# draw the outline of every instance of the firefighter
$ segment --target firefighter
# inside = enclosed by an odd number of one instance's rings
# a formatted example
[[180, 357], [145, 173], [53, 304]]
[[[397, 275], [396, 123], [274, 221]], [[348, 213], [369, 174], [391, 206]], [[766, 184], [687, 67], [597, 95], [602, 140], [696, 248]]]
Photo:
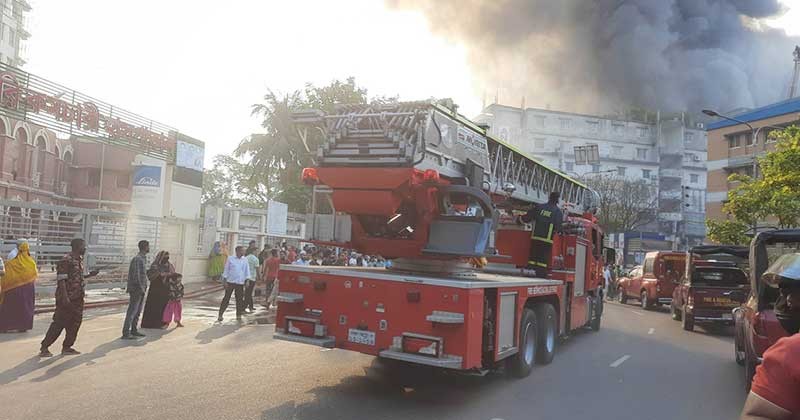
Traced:
[[563, 216], [562, 212], [558, 206], [560, 196], [559, 192], [551, 192], [547, 203], [543, 205], [534, 205], [526, 214], [519, 217], [518, 222], [533, 223], [529, 256], [527, 268], [535, 270], [538, 277], [546, 278], [551, 258], [551, 254], [554, 235], [561, 232]]

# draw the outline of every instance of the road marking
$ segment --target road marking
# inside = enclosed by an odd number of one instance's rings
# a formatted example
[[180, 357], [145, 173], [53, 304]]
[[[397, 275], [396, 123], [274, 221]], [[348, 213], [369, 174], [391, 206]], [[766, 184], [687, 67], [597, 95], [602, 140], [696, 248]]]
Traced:
[[616, 368], [619, 366], [631, 357], [630, 355], [625, 355], [623, 356], [612, 363], [610, 365], [611, 368]]
[[648, 335], [652, 335], [654, 332], [655, 331], [654, 328], [650, 328], [648, 332]]
[[644, 316], [644, 313], [638, 311], [632, 310], [629, 311], [635, 314], [640, 316]]

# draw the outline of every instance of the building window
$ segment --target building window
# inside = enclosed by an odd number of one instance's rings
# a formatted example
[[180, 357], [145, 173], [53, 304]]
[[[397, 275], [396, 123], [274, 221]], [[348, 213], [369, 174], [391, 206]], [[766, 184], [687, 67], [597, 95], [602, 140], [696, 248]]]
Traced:
[[87, 185], [90, 186], [95, 187], [99, 187], [100, 185], [100, 175], [101, 173], [99, 169], [95, 169], [93, 168], [88, 170], [87, 177]]
[[617, 169], [617, 175], [621, 176], [625, 176], [626, 174], [626, 170], [627, 168], [622, 166], [618, 166]]
[[647, 161], [648, 159], [648, 149], [644, 148], [637, 148], [637, 159], [641, 161]]
[[651, 177], [651, 170], [649, 169], [642, 169], [642, 177], [649, 180]]
[[572, 162], [565, 162], [565, 170], [568, 171], [573, 171], [574, 169], [574, 163]]
[[615, 134], [622, 134], [624, 131], [624, 125], [619, 123], [613, 123], [612, 126], [612, 132]]
[[738, 135], [729, 135], [728, 138], [729, 144], [729, 148], [736, 148], [741, 146], [740, 141]]
[[645, 138], [643, 137], [648, 137], [649, 133], [649, 127], [638, 127], [637, 130], [638, 137]]
[[699, 181], [699, 175], [697, 174], [690, 174], [690, 183], [695, 184], [697, 184]]
[[748, 146], [750, 146], [754, 144], [752, 133], [745, 133], [744, 135], [745, 141]]
[[571, 126], [571, 120], [566, 118], [560, 118], [560, 128], [563, 130], [569, 130]]
[[623, 146], [612, 146], [612, 158], [621, 158], [623, 153]]
[[538, 115], [534, 116], [534, 125], [538, 128], [544, 128], [545, 124], [545, 116], [541, 116]]
[[692, 132], [686, 132], [685, 135], [685, 144], [689, 144], [693, 142], [694, 138], [694, 133]]
[[130, 186], [130, 174], [117, 174], [116, 179], [116, 186], [120, 188], [126, 188]]
[[593, 173], [597, 173], [600, 172], [601, 168], [602, 167], [598, 164], [592, 164], [592, 171]]
[[541, 138], [538, 138], [534, 140], [534, 145], [536, 149], [544, 149], [545, 147], [545, 139]]
[[587, 131], [590, 133], [599, 133], [599, 127], [600, 125], [598, 121], [587, 121]]

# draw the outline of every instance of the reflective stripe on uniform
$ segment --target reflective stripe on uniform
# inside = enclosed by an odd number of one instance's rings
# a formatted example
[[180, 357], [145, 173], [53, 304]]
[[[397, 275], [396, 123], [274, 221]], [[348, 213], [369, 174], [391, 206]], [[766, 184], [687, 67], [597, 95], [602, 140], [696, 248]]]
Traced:
[[527, 264], [534, 265], [547, 268], [547, 264], [545, 263], [540, 262], [531, 260], [529, 260]]
[[553, 240], [551, 239], [541, 237], [533, 236], [532, 235], [532, 239], [544, 242], [551, 244], [553, 243]]

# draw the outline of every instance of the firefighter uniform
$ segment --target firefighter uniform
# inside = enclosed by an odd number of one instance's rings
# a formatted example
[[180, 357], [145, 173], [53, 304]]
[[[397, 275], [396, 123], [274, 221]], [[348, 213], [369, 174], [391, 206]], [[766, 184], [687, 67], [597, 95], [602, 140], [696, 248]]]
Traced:
[[548, 203], [533, 208], [520, 218], [523, 222], [534, 224], [531, 236], [531, 243], [529, 255], [528, 267], [536, 270], [538, 276], [546, 278], [551, 258], [553, 239], [555, 234], [561, 232], [561, 228], [563, 216], [562, 212], [556, 204]]

